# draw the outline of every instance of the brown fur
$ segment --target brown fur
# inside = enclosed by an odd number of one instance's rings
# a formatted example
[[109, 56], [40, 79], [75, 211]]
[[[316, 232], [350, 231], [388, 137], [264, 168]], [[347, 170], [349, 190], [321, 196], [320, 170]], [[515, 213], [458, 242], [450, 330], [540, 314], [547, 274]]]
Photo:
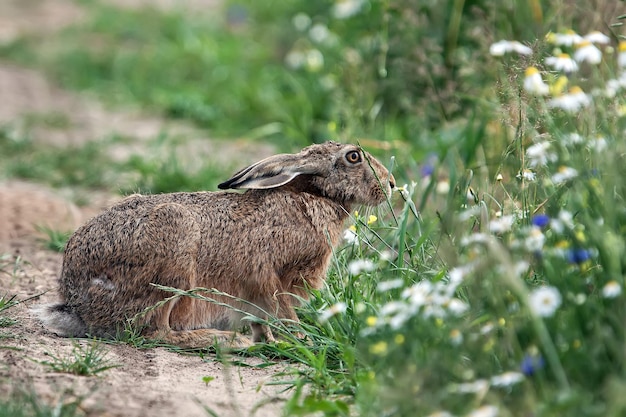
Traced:
[[[114, 336], [126, 321], [166, 298], [169, 294], [149, 284], [153, 283], [186, 290], [198, 287], [213, 288], [252, 303], [261, 309], [223, 298], [219, 300], [264, 319], [264, 311], [283, 319], [297, 320], [293, 306], [297, 296], [307, 298], [306, 288], [320, 288], [323, 283], [334, 246], [338, 244], [344, 223], [353, 204], [378, 205], [389, 196], [394, 180], [382, 164], [356, 146], [329, 142], [304, 148], [300, 153], [273, 156], [240, 171], [223, 184], [219, 188], [250, 188], [244, 193], [220, 192], [178, 193], [129, 197], [92, 219], [76, 231], [67, 243], [60, 281], [60, 293], [64, 303], [40, 308], [40, 316], [46, 325], [61, 335], [79, 337], [87, 334], [104, 337]], [[236, 347], [250, 345], [250, 340], [229, 330], [239, 325], [240, 315], [225, 307], [184, 296], [171, 301], [148, 313], [142, 320], [146, 335], [183, 347], [205, 347], [215, 342]], [[266, 326], [252, 324], [253, 341], [273, 341], [272, 333]], [[346, 155], [357, 151], [360, 161], [351, 164]]]

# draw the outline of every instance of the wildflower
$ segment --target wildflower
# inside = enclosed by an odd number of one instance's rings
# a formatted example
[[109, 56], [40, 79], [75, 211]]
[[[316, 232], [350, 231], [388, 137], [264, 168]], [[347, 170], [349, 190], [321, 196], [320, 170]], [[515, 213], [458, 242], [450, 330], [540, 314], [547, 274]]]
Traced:
[[303, 67], [306, 61], [306, 56], [303, 51], [297, 50], [291, 50], [285, 57], [285, 62], [288, 67], [295, 70]]
[[457, 298], [453, 298], [448, 301], [448, 302], [446, 306], [449, 312], [450, 311], [453, 315], [457, 316], [461, 315], [469, 309], [468, 305], [462, 301]]
[[371, 354], [382, 356], [380, 355], [384, 355], [387, 352], [388, 348], [388, 343], [384, 341], [380, 341], [370, 346], [369, 350]]
[[332, 9], [332, 14], [334, 18], [339, 19], [346, 19], [351, 17], [359, 13], [364, 3], [364, 0], [337, 0], [334, 5]]
[[626, 41], [620, 41], [618, 45], [618, 49], [617, 62], [618, 67], [622, 68], [626, 67]]
[[457, 346], [461, 344], [463, 340], [463, 336], [461, 332], [457, 329], [452, 329], [449, 334], [449, 336], [450, 340], [453, 345]]
[[367, 326], [372, 327], [376, 326], [376, 325], [378, 321], [376, 317], [374, 316], [368, 316], [366, 320], [366, 322]]
[[547, 39], [549, 42], [558, 46], [566, 46], [570, 47], [574, 45], [578, 44], [583, 41], [582, 37], [572, 30], [569, 30], [564, 33], [558, 33], [556, 34], [551, 32], [547, 34]]
[[453, 385], [453, 389], [455, 392], [464, 394], [471, 393], [476, 393], [485, 392], [488, 390], [489, 384], [486, 380], [482, 379], [478, 379], [478, 380], [471, 382], [457, 384]]
[[569, 113], [574, 113], [585, 107], [589, 106], [591, 102], [590, 97], [582, 91], [581, 87], [573, 86], [567, 94], [555, 97], [548, 101], [548, 106], [552, 108], [559, 108]]
[[526, 354], [522, 360], [520, 365], [520, 369], [523, 374], [527, 376], [531, 376], [535, 374], [538, 370], [542, 369], [545, 365], [545, 361], [541, 355], [537, 353], [538, 354]]
[[536, 175], [532, 170], [528, 169], [523, 169], [516, 177], [519, 179], [523, 179], [527, 181], [531, 181], [531, 182], [536, 180]]
[[370, 215], [368, 218], [367, 223], [366, 221], [367, 225], [368, 225], [372, 224], [377, 221], [377, 216], [373, 215]]
[[525, 77], [523, 86], [526, 91], [531, 94], [539, 96], [549, 94], [549, 86], [543, 81], [538, 69], [531, 66], [526, 69], [525, 73]]
[[532, 54], [532, 49], [529, 47], [522, 44], [518, 41], [513, 41], [501, 40], [491, 45], [489, 51], [492, 56], [502, 56], [507, 53], [511, 52], [515, 52], [522, 55], [528, 55]]
[[354, 230], [350, 228], [344, 231], [343, 235], [343, 239], [347, 242], [353, 244], [351, 243], [356, 243], [358, 240], [358, 236]]
[[496, 177], [496, 181], [500, 182], [503, 181], [503, 175], [500, 173], [498, 173]]
[[574, 72], [578, 70], [578, 66], [577, 62], [573, 59], [566, 53], [562, 53], [556, 56], [547, 57], [545, 60], [546, 65], [551, 66], [554, 70], [561, 71], [568, 73]]
[[376, 266], [372, 260], [368, 259], [359, 259], [351, 261], [348, 265], [348, 270], [350, 274], [354, 276], [359, 274], [362, 272], [370, 272], [374, 270]]
[[564, 135], [562, 139], [561, 140], [562, 143], [566, 145], [575, 145], [580, 144], [584, 142], [584, 138], [579, 134], [574, 132], [569, 134]]
[[476, 409], [469, 413], [466, 417], [495, 417], [497, 416], [499, 411], [498, 407], [489, 405], [485, 405]]
[[593, 44], [589, 40], [585, 40], [577, 45], [577, 49], [574, 55], [574, 59], [578, 62], [587, 62], [591, 64], [596, 65], [600, 63], [602, 59], [602, 52]]
[[513, 215], [506, 215], [508, 216], [503, 216], [497, 219], [495, 219], [489, 222], [489, 229], [491, 233], [499, 234], [504, 233], [510, 231], [514, 222], [515, 218]]
[[404, 285], [404, 281], [400, 278], [399, 278], [391, 280], [383, 281], [382, 281], [377, 284], [377, 291], [381, 292], [385, 292], [394, 289], [402, 287]]
[[405, 341], [405, 336], [402, 334], [396, 334], [394, 338], [394, 342], [398, 345], [400, 345], [404, 343]]
[[531, 253], [535, 253], [540, 252], [543, 248], [545, 240], [545, 236], [539, 228], [535, 226], [530, 228], [528, 235], [524, 241], [524, 248]]
[[551, 83], [549, 88], [550, 90], [550, 94], [554, 96], [557, 96], [563, 94], [569, 82], [569, 80], [566, 75], [565, 77], [564, 75], [559, 77], [552, 83]]
[[335, 304], [320, 312], [318, 320], [321, 324], [327, 321], [332, 317], [338, 314], [344, 313], [347, 309], [347, 304], [340, 302]]
[[547, 286], [543, 286], [532, 291], [529, 295], [529, 306], [533, 313], [542, 317], [552, 317], [561, 304], [562, 300], [561, 295], [556, 287]]
[[578, 176], [578, 171], [573, 168], [565, 166], [559, 166], [557, 173], [554, 174], [551, 179], [556, 184], [560, 184], [568, 181]]
[[550, 151], [551, 147], [550, 143], [546, 141], [540, 142], [530, 146], [526, 149], [526, 155], [529, 160], [529, 166], [534, 167], [545, 165], [549, 162], [553, 162], [557, 160], [557, 155], [553, 152]]
[[599, 136], [589, 140], [588, 145], [589, 148], [597, 153], [600, 153], [604, 151], [607, 147], [607, 143], [605, 138], [600, 136]]
[[500, 375], [494, 376], [490, 379], [491, 385], [497, 387], [507, 387], [511, 386], [523, 381], [524, 377], [523, 373], [515, 372], [506, 372]]
[[587, 261], [591, 258], [591, 254], [588, 250], [580, 248], [576, 248], [568, 250], [566, 254], [566, 258], [569, 263], [576, 264], [581, 264]]
[[551, 220], [550, 225], [553, 230], [558, 233], [562, 233], [565, 228], [572, 229], [574, 226], [572, 213], [565, 210], [561, 210], [556, 218]]
[[541, 228], [545, 227], [549, 224], [550, 220], [549, 216], [545, 214], [536, 214], [538, 215], [534, 215], [531, 219], [531, 224], [534, 226]]
[[617, 281], [613, 280], [610, 280], [602, 289], [602, 296], [605, 298], [615, 298], [622, 294], [622, 290], [620, 285]]
[[309, 31], [309, 36], [313, 42], [321, 44], [326, 43], [331, 40], [332, 36], [328, 28], [324, 24], [316, 23]]
[[428, 281], [424, 280], [417, 283], [412, 286], [405, 289], [402, 293], [402, 297], [408, 300], [412, 305], [417, 306], [421, 306], [425, 304], [428, 298], [431, 294], [433, 289], [432, 283]]
[[312, 21], [310, 17], [306, 14], [304, 13], [297, 13], [292, 19], [292, 23], [297, 30], [302, 32], [303, 31], [310, 27]]
[[311, 49], [306, 53], [305, 60], [306, 68], [311, 72], [317, 72], [323, 67], [324, 63], [324, 56], [319, 50], [315, 49]]
[[593, 43], [602, 44], [607, 44], [610, 42], [610, 38], [604, 34], [598, 31], [593, 31], [588, 34], [584, 36], [584, 40], [586, 40]]

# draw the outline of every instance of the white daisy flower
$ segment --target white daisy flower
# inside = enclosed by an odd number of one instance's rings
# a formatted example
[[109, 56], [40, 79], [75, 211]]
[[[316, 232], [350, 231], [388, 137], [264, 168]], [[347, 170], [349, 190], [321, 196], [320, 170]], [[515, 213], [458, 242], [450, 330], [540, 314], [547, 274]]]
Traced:
[[332, 317], [336, 315], [344, 313], [347, 309], [347, 304], [340, 302], [335, 304], [320, 312], [318, 319], [321, 324], [327, 321]]
[[565, 210], [561, 210], [557, 218], [551, 219], [550, 224], [551, 229], [558, 233], [563, 233], [565, 228], [572, 229], [574, 228], [573, 216], [571, 212]]
[[539, 142], [530, 146], [526, 150], [526, 155], [529, 161], [529, 165], [532, 167], [542, 166], [547, 164], [549, 162], [553, 162], [557, 160], [557, 154], [551, 151], [551, 144], [546, 141], [542, 141], [544, 142]]
[[588, 144], [587, 144], [589, 148], [597, 153], [600, 153], [604, 151], [607, 147], [608, 146], [605, 138], [600, 136], [588, 140]]
[[327, 26], [323, 24], [317, 23], [309, 30], [309, 36], [313, 42], [321, 44], [325, 43], [331, 39], [331, 33]]
[[352, 244], [358, 242], [358, 237], [357, 233], [353, 230], [349, 228], [344, 231], [343, 235], [343, 239], [348, 243]]
[[615, 298], [622, 294], [622, 290], [620, 285], [617, 281], [613, 280], [607, 283], [602, 289], [602, 294], [604, 298]]
[[478, 379], [478, 380], [471, 382], [457, 384], [453, 385], [453, 389], [455, 392], [467, 394], [465, 393], [476, 393], [485, 392], [489, 389], [489, 384], [487, 380], [483, 379]]
[[490, 221], [489, 224], [489, 229], [491, 233], [499, 234], [504, 233], [510, 231], [513, 225], [516, 216], [511, 215], [507, 215]]
[[377, 285], [377, 291], [381, 292], [385, 292], [394, 289], [402, 287], [404, 285], [404, 281], [400, 278], [389, 280], [379, 282]]
[[316, 72], [320, 70], [324, 65], [324, 56], [319, 50], [315, 49], [311, 49], [306, 52], [305, 59], [306, 68], [311, 72]]
[[548, 106], [552, 108], [559, 108], [569, 113], [575, 113], [591, 104], [591, 99], [589, 95], [585, 94], [580, 87], [573, 86], [567, 94], [555, 97], [548, 101]]
[[587, 62], [593, 65], [596, 65], [600, 63], [602, 59], [602, 54], [601, 50], [588, 40], [586, 40], [577, 45], [577, 48], [574, 54], [574, 59], [578, 62]]
[[554, 70], [561, 71], [568, 73], [574, 72], [578, 70], [578, 66], [577, 62], [573, 59], [566, 53], [561, 53], [560, 55], [547, 57], [545, 60], [546, 65], [551, 66]]
[[521, 179], [523, 179], [527, 181], [531, 181], [531, 182], [536, 180], [536, 175], [532, 170], [528, 169], [523, 169], [516, 177], [516, 178]]
[[508, 387], [516, 384], [524, 380], [524, 375], [519, 372], [506, 372], [500, 375], [494, 376], [490, 380], [492, 386], [499, 387]]
[[543, 81], [538, 69], [534, 67], [528, 67], [525, 72], [525, 77], [523, 86], [526, 91], [531, 94], [540, 96], [543, 95], [547, 95], [549, 92], [549, 86]]
[[497, 417], [499, 412], [499, 411], [498, 407], [489, 405], [486, 405], [481, 407], [470, 412], [466, 417]]
[[598, 31], [593, 31], [584, 36], [584, 40], [586, 40], [593, 43], [600, 44], [607, 44], [610, 42], [610, 38], [606, 35]]
[[570, 47], [574, 45], [578, 44], [584, 40], [582, 37], [572, 30], [569, 30], [564, 33], [551, 33], [553, 32], [548, 33], [547, 38], [549, 42], [558, 46], [566, 46]]
[[457, 298], [452, 298], [447, 302], [445, 306], [452, 315], [456, 316], [460, 316], [464, 313], [469, 309], [469, 307], [466, 303], [461, 300]]
[[364, 0], [337, 0], [333, 6], [332, 10], [332, 14], [334, 18], [339, 19], [346, 19], [355, 15], [360, 12], [364, 3]]
[[312, 20], [311, 19], [307, 14], [303, 13], [298, 13], [292, 17], [292, 23], [297, 30], [299, 31], [303, 31], [309, 28], [311, 24]]
[[579, 134], [575, 132], [571, 133], [570, 133], [563, 136], [561, 142], [566, 146], [582, 144], [584, 142], [584, 138]]
[[529, 252], [533, 253], [538, 252], [542, 250], [545, 242], [545, 236], [539, 227], [533, 226], [530, 230], [528, 234], [523, 243], [525, 249]]
[[524, 45], [517, 41], [500, 40], [499, 42], [493, 43], [490, 47], [489, 51], [492, 56], [502, 56], [507, 53], [511, 52], [515, 52], [522, 55], [528, 55], [532, 54], [532, 50], [529, 46]]
[[556, 184], [560, 184], [568, 181], [578, 176], [578, 171], [573, 168], [565, 166], [559, 166], [557, 173], [554, 174], [551, 179]]
[[562, 302], [562, 298], [560, 292], [555, 287], [549, 286], [543, 286], [530, 292], [529, 297], [529, 306], [532, 312], [537, 315], [543, 317], [552, 317], [556, 311], [560, 306]]
[[371, 272], [376, 268], [376, 264], [372, 260], [368, 259], [359, 259], [351, 261], [348, 265], [348, 270], [350, 274], [354, 276], [359, 274], [362, 272]]
[[618, 45], [618, 48], [617, 63], [620, 68], [622, 68], [626, 67], [626, 41], [620, 41]]

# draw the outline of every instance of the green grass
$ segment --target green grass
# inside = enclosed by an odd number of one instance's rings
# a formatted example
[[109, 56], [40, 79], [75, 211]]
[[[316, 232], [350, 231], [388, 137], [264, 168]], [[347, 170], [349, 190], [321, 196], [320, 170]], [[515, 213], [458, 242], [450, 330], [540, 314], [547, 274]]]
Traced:
[[46, 367], [49, 371], [67, 373], [83, 376], [94, 376], [108, 370], [120, 366], [111, 363], [107, 358], [107, 352], [102, 344], [95, 341], [91, 341], [85, 346], [81, 345], [80, 342], [74, 342], [72, 351], [70, 355], [66, 357], [62, 357], [47, 353], [51, 360], [37, 361]]
[[0, 399], [0, 417], [71, 417], [82, 414], [79, 409], [82, 399], [69, 397], [60, 399], [57, 404], [44, 404], [37, 395], [25, 390], [13, 389], [10, 399]]

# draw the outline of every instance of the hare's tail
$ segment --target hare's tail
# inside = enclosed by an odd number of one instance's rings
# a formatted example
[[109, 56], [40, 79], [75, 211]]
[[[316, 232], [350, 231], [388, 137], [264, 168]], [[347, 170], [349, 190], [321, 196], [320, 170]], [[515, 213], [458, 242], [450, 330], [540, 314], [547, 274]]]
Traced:
[[44, 325], [49, 330], [61, 336], [70, 337], [86, 337], [88, 329], [86, 325], [80, 317], [66, 304], [48, 304], [34, 307], [32, 310], [38, 317]]

